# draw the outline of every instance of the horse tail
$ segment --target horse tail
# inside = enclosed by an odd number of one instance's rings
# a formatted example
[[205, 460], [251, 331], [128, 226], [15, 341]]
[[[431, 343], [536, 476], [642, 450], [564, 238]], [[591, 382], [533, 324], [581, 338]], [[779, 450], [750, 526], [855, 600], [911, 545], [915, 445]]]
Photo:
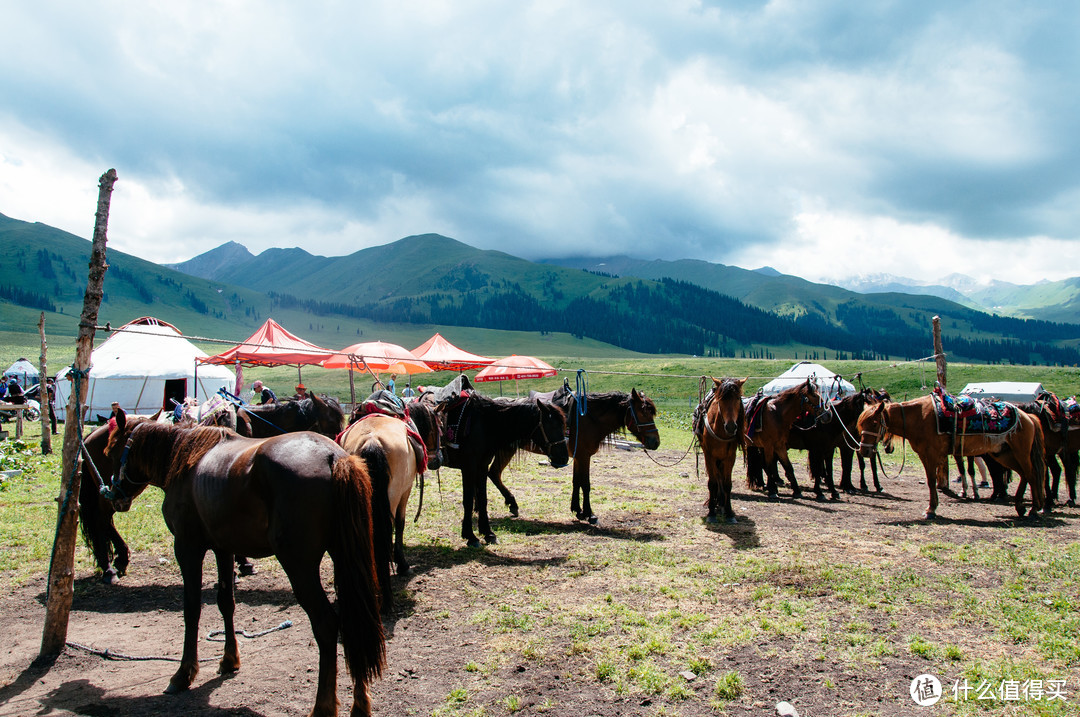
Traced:
[[385, 663], [385, 636], [380, 614], [379, 584], [375, 569], [372, 524], [372, 488], [363, 462], [351, 455], [338, 457], [332, 468], [335, 497], [337, 505], [335, 520], [334, 578], [338, 598], [343, 648], [346, 665], [356, 682], [365, 684], [371, 679], [380, 675]]
[[392, 555], [392, 545], [394, 529], [389, 501], [389, 487], [391, 479], [391, 470], [385, 450], [378, 440], [369, 440], [360, 451], [359, 456], [366, 464], [373, 492], [372, 501], [375, 558], [378, 578], [382, 587], [382, 608], [384, 613], [389, 613], [393, 604], [393, 593], [389, 568]]

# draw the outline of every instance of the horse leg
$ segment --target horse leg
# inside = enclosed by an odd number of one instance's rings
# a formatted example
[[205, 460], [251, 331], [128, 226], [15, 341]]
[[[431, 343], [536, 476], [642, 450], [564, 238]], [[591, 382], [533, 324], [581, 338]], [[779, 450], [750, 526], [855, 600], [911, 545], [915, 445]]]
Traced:
[[765, 490], [765, 482], [763, 477], [764, 467], [764, 454], [761, 448], [754, 446], [748, 446], [745, 451], [745, 456], [747, 479], [747, 487], [751, 490]]
[[237, 555], [235, 558], [236, 565], [237, 565], [240, 576], [249, 576], [254, 575], [257, 571], [255, 564], [250, 561], [249, 559], [244, 556]]
[[936, 517], [936, 509], [938, 505], [938, 493], [937, 495], [939, 477], [943, 467], [939, 462], [926, 457], [920, 456], [924, 464], [925, 472], [929, 495], [929, 501], [927, 510], [924, 517], [928, 520], [932, 519]]
[[708, 512], [706, 518], [706, 522], [711, 523], [717, 523], [717, 510], [720, 505], [721, 498], [720, 477], [720, 473], [722, 469], [721, 461], [706, 454], [705, 461], [705, 465], [707, 476], [707, 486], [709, 495], [707, 504], [708, 508]]
[[[201, 612], [202, 565], [206, 550], [204, 546], [192, 544], [177, 537], [174, 543], [174, 554], [182, 574], [183, 583], [184, 639], [182, 656], [180, 666], [172, 677], [166, 690], [166, 694], [175, 694], [188, 689], [198, 673], [198, 642], [199, 620]], [[231, 585], [231, 567], [228, 582]]]
[[1062, 470], [1055, 454], [1048, 454], [1046, 457], [1046, 463], [1049, 473], [1052, 477], [1052, 484], [1047, 478], [1047, 484], [1045, 488], [1046, 502], [1051, 505], [1058, 502], [1059, 488], [1059, 484]]
[[1076, 484], [1078, 464], [1080, 464], [1080, 458], [1076, 452], [1072, 451], [1065, 451], [1062, 456], [1062, 462], [1069, 494], [1069, 498], [1066, 504], [1070, 507], [1075, 507], [1076, 503]]
[[233, 571], [234, 556], [230, 553], [223, 551], [215, 551], [215, 555], [218, 573], [217, 604], [223, 620], [224, 626], [225, 647], [223, 655], [219, 663], [219, 674], [226, 674], [236, 671], [240, 666], [240, 661], [234, 623], [235, 605]]
[[473, 474], [476, 469], [466, 465], [461, 469], [462, 481], [462, 493], [463, 515], [461, 527], [461, 536], [467, 543], [468, 547], [479, 547], [480, 543], [472, 528], [472, 518], [475, 502], [475, 496], [477, 491]]
[[398, 508], [395, 514], [394, 519], [395, 536], [394, 537], [394, 556], [396, 564], [396, 573], [399, 575], [404, 575], [408, 573], [410, 569], [410, 565], [405, 557], [403, 546], [403, 535], [406, 519], [406, 506], [403, 502]]
[[474, 499], [478, 522], [478, 529], [487, 544], [493, 544], [497, 543], [497, 538], [490, 526], [488, 513], [487, 488], [487, 483], [483, 478], [483, 473], [481, 470], [480, 477]]
[[121, 577], [125, 576], [130, 560], [130, 554], [128, 546], [116, 528], [111, 515], [108, 521], [108, 526], [110, 533], [110, 538], [113, 549], [114, 556], [113, 565], [117, 577]]
[[[854, 493], [854, 487], [852, 481], [855, 450], [848, 448], [843, 442], [839, 449], [841, 464], [841, 480], [838, 487], [839, 489], [849, 493]], [[865, 491], [865, 480], [862, 485]], [[860, 458], [860, 464], [862, 463]]]
[[730, 458], [721, 462], [719, 467], [720, 471], [719, 481], [720, 495], [727, 523], [732, 524], [736, 524], [737, 520], [731, 504], [732, 484], [732, 476], [735, 460], [735, 452], [733, 448]]
[[[592, 511], [590, 498], [591, 492], [591, 484], [590, 471], [591, 455], [581, 455], [574, 458], [573, 470], [576, 496], [577, 485], [581, 487], [582, 501], [581, 511], [577, 515], [578, 519], [586, 520], [591, 524], [597, 524], [598, 519]], [[579, 450], [579, 455], [583, 452]]]
[[873, 482], [874, 483], [876, 492], [881, 493], [883, 489], [879, 480], [878, 473], [878, 468], [877, 455], [875, 451], [870, 457], [870, 464]]
[[765, 449], [763, 462], [767, 480], [765, 488], [768, 498], [778, 498], [779, 477], [777, 465], [777, 458], [772, 449]]
[[824, 496], [822, 488], [824, 481], [824, 462], [818, 449], [808, 449], [807, 454], [807, 459], [808, 471], [814, 482], [813, 489], [819, 501], [824, 500]]
[[[288, 552], [277, 556], [288, 577], [298, 603], [308, 616], [319, 652], [319, 673], [316, 700], [310, 716], [337, 715], [338, 703], [336, 694], [337, 680], [337, 646], [339, 631], [339, 619], [322, 586], [319, 570], [320, 560], [307, 558]], [[357, 683], [354, 689], [354, 703], [353, 714], [371, 714], [365, 687]], [[368, 704], [367, 711], [357, 712], [357, 703]]]
[[802, 491], [798, 484], [794, 473], [793, 466], [790, 460], [786, 449], [777, 452], [776, 457], [784, 469], [785, 474], [792, 491], [792, 498], [797, 499], [802, 497]]
[[519, 508], [514, 495], [504, 484], [501, 477], [503, 472], [513, 458], [515, 451], [510, 450], [497, 452], [488, 470], [488, 477], [500, 492], [509, 511], [512, 516], [518, 517], [519, 513]]

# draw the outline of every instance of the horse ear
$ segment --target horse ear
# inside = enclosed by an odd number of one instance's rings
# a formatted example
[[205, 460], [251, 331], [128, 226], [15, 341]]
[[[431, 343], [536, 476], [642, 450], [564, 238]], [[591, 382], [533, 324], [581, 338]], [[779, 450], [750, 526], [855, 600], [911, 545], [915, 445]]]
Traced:
[[743, 387], [747, 381], [749, 377], [744, 377], [744, 378], [738, 381], [740, 387]]
[[636, 387], [632, 387], [631, 395], [632, 399], [639, 401], [641, 400], [641, 395], [637, 392]]
[[117, 430], [123, 433], [126, 427], [126, 414], [122, 409], [118, 409], [116, 413], [116, 420]]

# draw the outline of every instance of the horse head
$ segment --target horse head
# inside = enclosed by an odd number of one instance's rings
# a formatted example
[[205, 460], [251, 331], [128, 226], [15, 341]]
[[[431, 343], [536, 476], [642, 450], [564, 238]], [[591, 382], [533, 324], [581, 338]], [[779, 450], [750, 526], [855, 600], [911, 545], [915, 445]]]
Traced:
[[[860, 439], [858, 453], [865, 458], [870, 457], [873, 453], [877, 445], [888, 433], [888, 425], [885, 400], [867, 406], [860, 415], [857, 421], [856, 426]], [[886, 446], [887, 453], [891, 445], [891, 439]]]
[[129, 510], [133, 501], [145, 488], [149, 481], [130, 477], [127, 464], [135, 433], [140, 425], [167, 427], [169, 425], [161, 422], [153, 417], [148, 418], [136, 416], [128, 420], [123, 410], [118, 410], [115, 416], [115, 421], [110, 420], [108, 441], [104, 451], [106, 457], [110, 462], [109, 484], [101, 487], [101, 496], [111, 502], [115, 511], [124, 512]]
[[442, 423], [444, 414], [426, 402], [412, 401], [408, 406], [407, 415], [412, 420], [426, 447], [428, 456], [427, 470], [436, 470], [441, 467], [442, 460], [441, 435], [443, 428]]
[[628, 403], [627, 414], [624, 420], [624, 424], [631, 433], [649, 450], [656, 450], [660, 444], [660, 437], [655, 423], [656, 407], [652, 400], [632, 388]]
[[325, 394], [320, 397], [318, 394], [312, 393], [310, 397], [311, 404], [315, 414], [315, 424], [312, 430], [332, 438], [336, 437], [345, 427], [345, 418], [344, 411], [336, 399]]
[[709, 413], [709, 422], [721, 429], [715, 433], [722, 439], [737, 439], [741, 437], [742, 425], [745, 421], [745, 410], [742, 401], [742, 390], [747, 378], [740, 380], [726, 377], [722, 379], [713, 378], [713, 398]]
[[566, 417], [564, 412], [557, 406], [535, 398], [534, 402], [539, 412], [539, 422], [531, 437], [532, 441], [547, 455], [553, 467], [558, 468], [566, 466], [569, 462], [569, 450], [565, 439], [566, 425]]

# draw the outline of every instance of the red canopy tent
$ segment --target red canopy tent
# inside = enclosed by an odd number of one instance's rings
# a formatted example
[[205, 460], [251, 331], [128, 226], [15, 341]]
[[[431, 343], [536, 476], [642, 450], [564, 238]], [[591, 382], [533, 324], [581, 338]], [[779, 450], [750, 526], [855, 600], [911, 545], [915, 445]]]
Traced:
[[350, 370], [350, 391], [352, 403], [355, 403], [355, 389], [352, 373], [355, 369], [366, 370], [379, 381], [378, 373], [383, 372], [408, 374], [429, 372], [433, 371], [425, 362], [420, 360], [411, 352], [399, 345], [379, 341], [358, 343], [345, 348], [336, 353], [322, 364], [324, 368], [345, 368]]
[[459, 372], [491, 365], [495, 359], [477, 355], [463, 350], [453, 345], [437, 332], [426, 342], [412, 351], [415, 356], [423, 361], [433, 369]]
[[222, 353], [203, 359], [202, 363], [260, 366], [296, 365], [299, 373], [301, 365], [320, 365], [324, 361], [334, 355], [333, 351], [318, 346], [302, 339], [289, 332], [272, 319], [269, 319], [248, 339]]

